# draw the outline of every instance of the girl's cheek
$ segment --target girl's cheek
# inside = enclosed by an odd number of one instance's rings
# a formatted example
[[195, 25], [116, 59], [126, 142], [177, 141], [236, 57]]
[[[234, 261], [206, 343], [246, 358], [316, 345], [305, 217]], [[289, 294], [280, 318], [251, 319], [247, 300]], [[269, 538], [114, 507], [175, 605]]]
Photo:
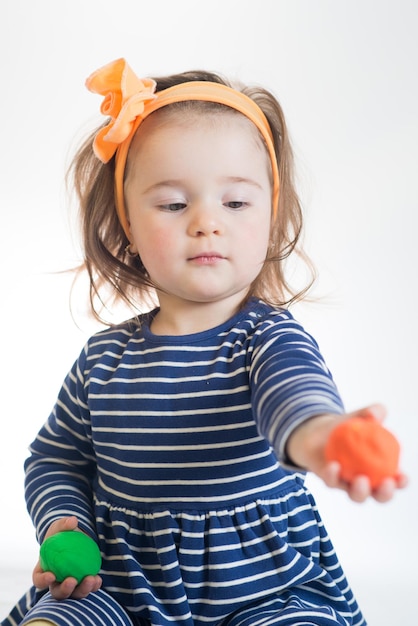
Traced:
[[173, 248], [173, 243], [176, 239], [174, 235], [165, 229], [160, 229], [147, 234], [143, 238], [142, 243], [139, 247], [140, 255], [144, 263], [146, 264], [146, 260], [150, 259], [152, 263], [164, 262], [170, 255]]
[[170, 228], [163, 228], [155, 231], [153, 237], [154, 245], [159, 248], [160, 251], [163, 252], [165, 248], [168, 248], [172, 246], [173, 242], [176, 238]]

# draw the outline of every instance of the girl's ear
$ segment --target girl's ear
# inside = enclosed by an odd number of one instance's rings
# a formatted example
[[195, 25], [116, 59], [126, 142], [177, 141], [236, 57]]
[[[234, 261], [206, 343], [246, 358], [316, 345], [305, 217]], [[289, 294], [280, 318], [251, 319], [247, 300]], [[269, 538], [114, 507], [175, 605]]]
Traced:
[[128, 256], [133, 258], [138, 256], [138, 251], [135, 245], [136, 244], [130, 243], [125, 247], [125, 252], [127, 255]]
[[134, 238], [132, 233], [131, 224], [128, 218], [127, 224], [129, 228], [129, 233], [126, 233], [128, 237], [130, 243], [126, 246], [125, 250], [128, 255], [132, 256], [136, 256], [138, 255], [138, 251], [137, 247], [134, 242]]

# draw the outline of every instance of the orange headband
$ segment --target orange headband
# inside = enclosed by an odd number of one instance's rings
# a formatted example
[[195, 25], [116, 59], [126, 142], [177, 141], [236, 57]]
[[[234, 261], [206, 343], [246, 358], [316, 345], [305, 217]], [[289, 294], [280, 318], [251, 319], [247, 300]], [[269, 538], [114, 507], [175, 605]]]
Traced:
[[115, 198], [118, 217], [127, 237], [131, 238], [124, 200], [124, 172], [130, 144], [137, 129], [144, 119], [153, 112], [165, 106], [181, 101], [205, 101], [223, 104], [240, 112], [253, 122], [262, 135], [270, 156], [273, 178], [273, 192], [272, 199], [274, 216], [277, 211], [279, 191], [279, 179], [277, 161], [271, 130], [268, 121], [261, 109], [251, 98], [236, 90], [218, 83], [202, 81], [193, 81], [179, 84], [156, 93], [156, 83], [151, 79], [139, 79], [123, 58], [115, 61], [94, 72], [86, 81], [86, 85], [89, 90], [104, 96], [100, 111], [105, 115], [110, 117], [111, 121], [96, 134], [93, 145], [96, 156], [104, 163], [108, 162], [115, 153]]

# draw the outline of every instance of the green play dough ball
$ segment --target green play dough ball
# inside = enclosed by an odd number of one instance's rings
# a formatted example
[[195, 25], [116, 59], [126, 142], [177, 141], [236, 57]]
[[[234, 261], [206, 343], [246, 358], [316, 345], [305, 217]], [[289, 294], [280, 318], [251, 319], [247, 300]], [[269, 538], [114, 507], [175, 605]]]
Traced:
[[70, 577], [76, 578], [79, 584], [86, 575], [95, 575], [99, 572], [101, 565], [101, 555], [98, 547], [94, 540], [82, 532], [74, 531], [64, 531], [51, 536], [44, 541], [40, 548], [40, 562], [41, 568], [45, 571], [50, 571], [55, 575], [57, 582], [62, 582], [65, 578]]

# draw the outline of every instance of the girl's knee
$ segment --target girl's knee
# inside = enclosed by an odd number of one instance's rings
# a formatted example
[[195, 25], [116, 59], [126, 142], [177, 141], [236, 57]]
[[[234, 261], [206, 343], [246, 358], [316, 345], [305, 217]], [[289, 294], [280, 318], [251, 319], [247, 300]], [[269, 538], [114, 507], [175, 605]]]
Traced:
[[89, 594], [86, 598], [78, 599], [55, 600], [50, 593], [46, 593], [29, 611], [24, 622], [24, 626], [64, 626], [74, 623], [83, 624], [83, 626], [96, 626], [100, 623], [104, 626], [133, 626], [132, 620], [122, 606], [111, 596], [100, 589], [98, 592]]

